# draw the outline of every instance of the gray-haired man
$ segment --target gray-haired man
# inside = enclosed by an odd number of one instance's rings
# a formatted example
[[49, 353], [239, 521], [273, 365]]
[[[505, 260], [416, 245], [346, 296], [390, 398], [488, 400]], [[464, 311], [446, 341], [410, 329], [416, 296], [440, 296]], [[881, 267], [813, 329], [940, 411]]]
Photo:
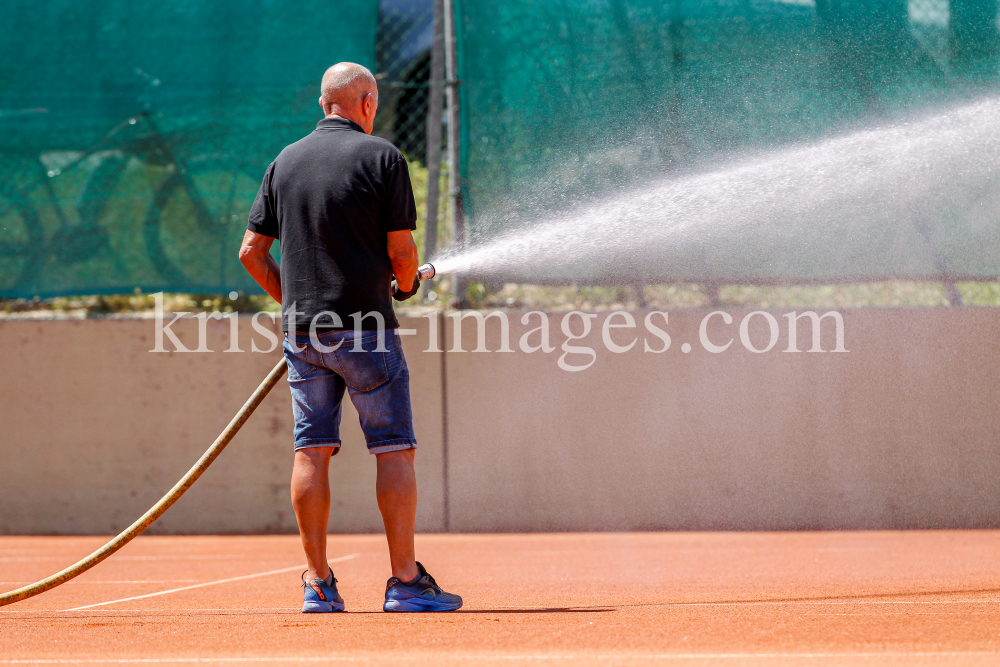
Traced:
[[[377, 461], [376, 493], [387, 536], [392, 574], [386, 589], [384, 611], [450, 611], [462, 606], [461, 597], [444, 592], [414, 557], [414, 527], [417, 497], [413, 464], [416, 442], [412, 424], [407, 367], [398, 338], [390, 297], [393, 275], [398, 286], [393, 296], [401, 301], [416, 293], [417, 250], [410, 232], [415, 229], [416, 213], [406, 160], [390, 142], [371, 136], [379, 98], [375, 79], [366, 68], [352, 63], [338, 63], [324, 73], [319, 101], [325, 115], [311, 134], [284, 149], [268, 168], [252, 209], [240, 253], [241, 261], [260, 286], [282, 304], [286, 354], [295, 420], [295, 453], [291, 494], [309, 570], [303, 576], [304, 612], [344, 611], [344, 604], [327, 561], [326, 542], [330, 503], [328, 464], [341, 446], [339, 430], [343, 392], [348, 391], [360, 417], [367, 444]], [[269, 255], [273, 239], [280, 240], [281, 266]]]

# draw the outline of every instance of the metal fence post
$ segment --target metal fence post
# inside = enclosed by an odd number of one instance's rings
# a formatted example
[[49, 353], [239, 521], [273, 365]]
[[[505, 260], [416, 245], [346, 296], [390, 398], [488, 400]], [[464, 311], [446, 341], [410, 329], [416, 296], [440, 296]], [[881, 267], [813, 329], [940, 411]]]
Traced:
[[[456, 29], [454, 0], [443, 0], [445, 53], [447, 113], [448, 133], [447, 137], [450, 189], [450, 208], [452, 223], [452, 251], [459, 251], [465, 246], [465, 227], [460, 155], [461, 143], [458, 87], [461, 83], [457, 77]], [[456, 273], [453, 278], [455, 306], [460, 309], [465, 309], [467, 301], [464, 277]]]
[[[443, 115], [444, 49], [443, 0], [433, 0], [433, 38], [431, 54], [427, 124], [427, 147], [426, 154], [428, 177], [426, 211], [425, 246], [425, 261], [431, 261], [437, 253], [438, 212], [440, 181], [441, 140]], [[427, 295], [433, 288], [433, 279], [425, 281], [424, 294]]]

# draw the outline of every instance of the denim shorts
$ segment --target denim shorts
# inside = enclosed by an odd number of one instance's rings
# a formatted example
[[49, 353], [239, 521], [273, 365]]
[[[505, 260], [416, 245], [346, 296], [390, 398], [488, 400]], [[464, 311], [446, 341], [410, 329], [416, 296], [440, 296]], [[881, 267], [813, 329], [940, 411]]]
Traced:
[[317, 340], [321, 347], [314, 346], [307, 333], [285, 333], [284, 348], [293, 405], [295, 450], [316, 447], [335, 447], [335, 455], [341, 445], [340, 433], [341, 407], [346, 388], [359, 415], [369, 452], [377, 454], [416, 447], [409, 392], [409, 373], [396, 330], [388, 329], [381, 331], [338, 330], [318, 333]]

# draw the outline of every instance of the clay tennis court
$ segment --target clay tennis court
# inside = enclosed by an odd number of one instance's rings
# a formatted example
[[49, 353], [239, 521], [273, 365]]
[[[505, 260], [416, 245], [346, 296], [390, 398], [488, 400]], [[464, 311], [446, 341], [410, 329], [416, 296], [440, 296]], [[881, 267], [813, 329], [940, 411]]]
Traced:
[[[382, 535], [331, 536], [329, 555], [349, 611], [344, 614], [299, 614], [301, 553], [297, 537], [140, 537], [110, 560], [47, 594], [0, 609], [0, 664], [165, 664], [353, 662], [367, 664], [538, 664], [945, 665], [996, 664], [1000, 657], [1000, 531], [909, 531], [885, 532], [531, 534], [527, 535], [419, 535], [418, 556], [446, 587], [465, 596], [466, 607], [455, 613], [391, 615], [380, 611], [388, 563]], [[2, 537], [0, 543], [0, 590], [8, 590], [52, 573], [101, 545], [101, 537]]]

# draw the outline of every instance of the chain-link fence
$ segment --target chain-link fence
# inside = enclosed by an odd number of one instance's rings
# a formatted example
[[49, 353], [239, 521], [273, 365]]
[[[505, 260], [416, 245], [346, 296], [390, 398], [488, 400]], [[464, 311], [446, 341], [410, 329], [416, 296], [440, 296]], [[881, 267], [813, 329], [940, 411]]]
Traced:
[[[420, 217], [417, 240], [423, 246], [428, 178], [428, 119], [434, 0], [353, 0], [337, 10], [344, 35], [317, 28], [310, 19], [332, 10], [321, 3], [265, 3], [275, 14], [260, 38], [231, 3], [187, 15], [147, 2], [121, 4], [110, 0], [62, 1], [56, 14], [20, 0], [18, 14], [4, 29], [7, 57], [0, 69], [9, 79], [0, 101], [0, 295], [19, 296], [167, 289], [210, 291], [256, 290], [230, 253], [267, 160], [315, 122], [315, 74], [336, 58], [373, 64], [382, 91], [375, 132], [396, 144], [410, 159]], [[567, 192], [601, 193], [604, 184], [643, 175], [642, 169], [677, 173], [727, 152], [813, 138], [864, 117], [997, 87], [997, 0], [609, 0], [603, 3], [465, 0], [457, 1], [463, 105], [463, 156], [474, 232], [489, 232], [485, 212], [501, 210], [499, 224], [531, 216], [536, 208], [560, 207]], [[601, 115], [621, 100], [623, 88], [631, 94], [629, 141], [609, 141], [615, 125]], [[71, 104], [48, 83], [69, 71], [87, 85]], [[440, 188], [438, 248], [447, 246], [447, 188]], [[184, 37], [186, 58], [147, 47]], [[240, 91], [205, 101], [205, 90]], [[246, 28], [207, 39], [228, 24]], [[275, 36], [298, 34], [293, 42]]]
[[[427, 206], [426, 138], [433, 0], [354, 0], [336, 5], [280, 0], [247, 15], [230, 2], [182, 12], [146, 1], [123, 4], [112, 0], [58, 1], [50, 6], [19, 0], [11, 8], [11, 19], [0, 28], [0, 76], [6, 81], [0, 100], [0, 297], [22, 297], [166, 290], [197, 292], [259, 291], [234, 255], [266, 163], [285, 145], [307, 133], [315, 123], [317, 75], [333, 61], [354, 60], [376, 71], [382, 93], [376, 131], [402, 149], [413, 165], [414, 185], [423, 220]], [[51, 82], [68, 78], [75, 82], [73, 96]], [[336, 14], [336, 31], [322, 27], [331, 11]], [[155, 47], [169, 42], [174, 50]], [[250, 16], [268, 19], [254, 24]]]
[[286, 145], [308, 133], [318, 120], [318, 76], [333, 62], [348, 60], [374, 66], [378, 13], [377, 0], [346, 0], [336, 3], [309, 0], [227, 1], [178, 5], [147, 0], [9, 0], [0, 29], [0, 251], [0, 297], [14, 298], [161, 290], [212, 293], [260, 290], [238, 261], [236, 252], [246, 227], [247, 216], [267, 164]]
[[[374, 133], [394, 143], [408, 158], [418, 212], [417, 230], [414, 235], [423, 262], [434, 256], [434, 248], [441, 248], [450, 238], [447, 199], [447, 167], [442, 162], [444, 132], [440, 133], [441, 144], [438, 151], [428, 151], [432, 56], [434, 0], [380, 0], [376, 47], [376, 76], [379, 82], [380, 98]], [[437, 232], [432, 238], [427, 229], [428, 214], [437, 218]], [[438, 198], [437, 207], [428, 205], [428, 198], [436, 194]], [[438, 175], [438, 187], [429, 189], [429, 181]]]
[[380, 0], [376, 50], [376, 65], [380, 91], [379, 112], [374, 133], [391, 141], [413, 162], [427, 166], [427, 120], [433, 27], [433, 0]]

